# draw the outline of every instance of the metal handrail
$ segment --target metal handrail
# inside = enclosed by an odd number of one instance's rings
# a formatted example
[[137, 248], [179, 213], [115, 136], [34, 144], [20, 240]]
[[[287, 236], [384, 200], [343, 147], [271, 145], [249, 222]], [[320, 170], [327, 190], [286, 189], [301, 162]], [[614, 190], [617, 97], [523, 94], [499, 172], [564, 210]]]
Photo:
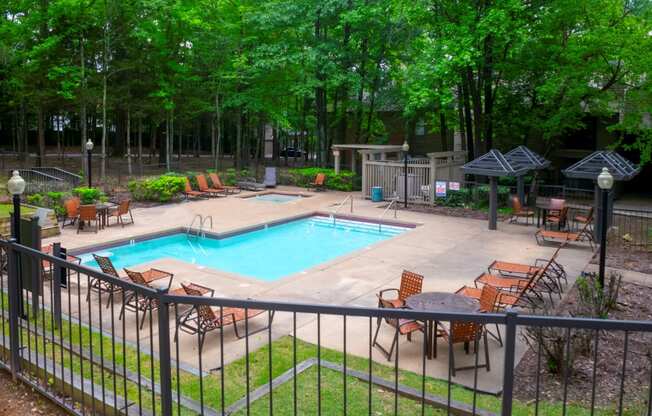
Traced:
[[394, 218], [397, 218], [397, 203], [399, 200], [398, 196], [396, 198], [392, 200], [388, 206], [385, 209], [378, 219], [379, 233], [381, 230], [382, 222], [381, 224], [382, 219], [389, 209], [393, 206], [394, 206]]
[[212, 231], [213, 227], [213, 219], [211, 215], [209, 215], [205, 217], [202, 218], [199, 233], [203, 236], [205, 236], [204, 229], [205, 222], [208, 220], [210, 220], [210, 228]]
[[197, 219], [199, 219], [199, 227], [196, 234], [197, 237], [201, 236], [205, 236], [204, 229], [206, 222], [210, 221], [210, 229], [213, 230], [213, 219], [211, 215], [205, 216], [205, 217], [200, 214], [196, 214], [187, 229], [186, 234], [190, 235], [192, 227]]
[[344, 204], [348, 201], [350, 201], [350, 211], [352, 214], [353, 210], [353, 197], [352, 195], [348, 195], [345, 199], [338, 204], [336, 208], [332, 213], [333, 221], [333, 225], [335, 225], [336, 221], [336, 216], [339, 211]]
[[186, 234], [189, 235], [196, 220], [199, 218], [200, 228], [201, 229], [203, 223], [203, 219], [201, 214], [196, 214], [190, 224], [187, 228]]

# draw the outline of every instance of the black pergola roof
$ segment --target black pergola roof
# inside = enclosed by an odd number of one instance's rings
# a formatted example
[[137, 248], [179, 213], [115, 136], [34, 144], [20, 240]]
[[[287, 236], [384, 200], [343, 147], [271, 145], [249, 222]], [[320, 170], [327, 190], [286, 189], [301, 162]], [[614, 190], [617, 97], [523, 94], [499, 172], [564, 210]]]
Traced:
[[561, 172], [566, 176], [570, 178], [589, 179], [596, 180], [603, 167], [607, 167], [615, 180], [622, 181], [627, 181], [631, 179], [639, 173], [640, 168], [614, 151], [596, 151]]
[[525, 146], [521, 145], [513, 149], [504, 155], [505, 159], [516, 169], [525, 168], [528, 170], [538, 170], [543, 169], [549, 166], [550, 162], [540, 155]]
[[513, 176], [520, 176], [526, 173], [529, 169], [521, 166], [516, 167], [511, 164], [500, 151], [493, 149], [487, 153], [463, 165], [461, 169], [465, 174], [469, 174], [494, 177]]

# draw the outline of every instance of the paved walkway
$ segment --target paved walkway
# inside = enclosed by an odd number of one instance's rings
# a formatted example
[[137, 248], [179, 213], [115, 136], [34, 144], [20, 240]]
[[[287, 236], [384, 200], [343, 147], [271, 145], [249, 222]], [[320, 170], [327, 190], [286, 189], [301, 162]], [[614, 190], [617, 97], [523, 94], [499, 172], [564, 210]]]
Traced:
[[[474, 280], [495, 259], [531, 263], [538, 258], [548, 258], [554, 250], [554, 246], [537, 246], [533, 227], [500, 223], [497, 231], [488, 231], [486, 221], [411, 212], [398, 211], [398, 220], [420, 225], [398, 236], [274, 282], [266, 282], [195, 266], [171, 259], [165, 259], [133, 268], [157, 267], [175, 273], [175, 281], [192, 281], [215, 288], [217, 296], [376, 307], [375, 295], [381, 288], [398, 287], [402, 270], [406, 269], [425, 275], [423, 291], [441, 291], [452, 292], [464, 285], [472, 285]], [[323, 192], [310, 197], [282, 204], [244, 199], [234, 196], [212, 200], [182, 203], [134, 210], [135, 225], [111, 227], [97, 233], [77, 233], [69, 227], [55, 240], [72, 249], [188, 225], [195, 214], [213, 215], [215, 232], [224, 232], [315, 211], [330, 212], [347, 194], [336, 192]], [[368, 356], [368, 319], [349, 318], [347, 322], [347, 352], [364, 357]], [[501, 384], [503, 348], [491, 340], [491, 372], [479, 371], [478, 387], [482, 390], [498, 393]], [[561, 252], [559, 261], [566, 269], [571, 281], [584, 269], [591, 255], [590, 250], [580, 245], [567, 248]], [[321, 342], [324, 347], [343, 350], [342, 318], [324, 316], [321, 323]], [[401, 368], [421, 372], [421, 339], [418, 335], [416, 342], [409, 343], [403, 338], [400, 345], [401, 354], [399, 364]], [[219, 365], [219, 330], [207, 337], [203, 355], [203, 370]], [[181, 360], [190, 365], [198, 366], [197, 338], [182, 334], [180, 338]], [[300, 315], [298, 319], [297, 337], [310, 342], [317, 342], [316, 317]], [[384, 205], [363, 200], [356, 194], [353, 214], [375, 219], [380, 216]], [[447, 348], [440, 347], [439, 358], [427, 362], [427, 375], [446, 379], [448, 372]], [[225, 362], [242, 357], [245, 350], [244, 341], [237, 341], [229, 328], [225, 333]], [[290, 334], [292, 330], [291, 314], [276, 314], [273, 329], [274, 338]], [[473, 371], [460, 371], [454, 381], [469, 386], [473, 384]], [[465, 356], [460, 346], [455, 348], [458, 364], [472, 363], [473, 355]], [[266, 342], [267, 333], [252, 337], [249, 345], [253, 349]], [[393, 332], [388, 329], [381, 332], [381, 341], [388, 345]], [[135, 315], [127, 311], [127, 328], [135, 328]], [[251, 330], [266, 322], [264, 316], [251, 321]], [[380, 353], [374, 349], [373, 360], [388, 363]], [[526, 348], [520, 339], [516, 352], [521, 355]], [[135, 329], [126, 334], [130, 341], [136, 340]], [[105, 311], [102, 320], [108, 325], [110, 317]], [[140, 335], [148, 343], [149, 330]], [[82, 319], [87, 320], [87, 312], [82, 307]], [[85, 296], [85, 285], [83, 281], [81, 294]], [[291, 188], [280, 188], [287, 191], [298, 191]], [[71, 315], [76, 316], [77, 312], [74, 306]], [[256, 261], [254, 255], [246, 261]]]

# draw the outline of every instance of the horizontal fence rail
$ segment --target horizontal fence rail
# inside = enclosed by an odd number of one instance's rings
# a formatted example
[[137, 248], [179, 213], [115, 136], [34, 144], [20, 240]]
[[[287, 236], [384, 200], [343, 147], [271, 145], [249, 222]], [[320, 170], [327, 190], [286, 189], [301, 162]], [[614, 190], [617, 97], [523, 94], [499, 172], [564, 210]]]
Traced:
[[[438, 414], [481, 415], [523, 413], [544, 415], [551, 405], [540, 393], [543, 383], [539, 371], [526, 381], [514, 370], [523, 354], [524, 338], [555, 330], [564, 349], [580, 335], [589, 333], [596, 352], [609, 333], [621, 333], [625, 343], [619, 357], [604, 358], [622, 364], [622, 386], [614, 403], [607, 405], [595, 399], [584, 405], [586, 412], [622, 412], [624, 407], [649, 409], [651, 392], [646, 384], [644, 397], [628, 393], [628, 360], [641, 335], [652, 335], [652, 322], [624, 321], [529, 315], [525, 306], [502, 313], [436, 312], [213, 297], [211, 289], [193, 283], [181, 292], [172, 278], [138, 285], [121, 273], [116, 277], [82, 265], [56, 244], [50, 254], [0, 239], [0, 295], [2, 299], [0, 364], [18, 378], [76, 414], [183, 415], [270, 414]], [[579, 407], [564, 395], [554, 407], [572, 415]], [[523, 383], [531, 383], [535, 396], [524, 400], [515, 393]], [[575, 379], [562, 370], [558, 384], [571, 391]], [[457, 343], [459, 326], [476, 331], [466, 342]], [[533, 343], [534, 360], [545, 367], [545, 353]], [[594, 397], [601, 397], [595, 368], [591, 374]], [[638, 370], [652, 376], [649, 363]]]

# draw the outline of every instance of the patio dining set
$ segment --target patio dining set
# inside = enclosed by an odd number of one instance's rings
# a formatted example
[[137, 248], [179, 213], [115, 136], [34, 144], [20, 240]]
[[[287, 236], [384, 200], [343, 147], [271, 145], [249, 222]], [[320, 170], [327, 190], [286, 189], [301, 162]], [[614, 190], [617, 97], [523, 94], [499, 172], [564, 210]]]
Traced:
[[[567, 243], [563, 243], [554, 252], [550, 258], [537, 260], [532, 264], [523, 264], [497, 260], [492, 262], [484, 273], [475, 278], [473, 286], [463, 286], [454, 293], [442, 292], [422, 292], [423, 276], [409, 271], [403, 271], [399, 288], [384, 289], [377, 294], [378, 308], [402, 308], [425, 312], [494, 313], [510, 308], [528, 308], [548, 301], [553, 302], [553, 295], [561, 296], [567, 283], [566, 273], [563, 267], [557, 260], [559, 253]], [[412, 341], [413, 333], [422, 332], [425, 338], [425, 353], [430, 360], [437, 357], [438, 340], [441, 338], [450, 348], [451, 372], [454, 377], [457, 371], [478, 368], [485, 368], [490, 371], [488, 335], [494, 338], [502, 347], [502, 337], [498, 325], [490, 329], [481, 323], [460, 321], [445, 322], [387, 318], [379, 318], [372, 344], [381, 351], [390, 362], [395, 355], [400, 336], [406, 336], [408, 341]], [[473, 366], [456, 367], [452, 345], [463, 344], [467, 355], [472, 344], [476, 353], [481, 340], [484, 345], [484, 363], [477, 363]], [[394, 333], [389, 349], [382, 345], [377, 338], [384, 324], [392, 328]]]
[[64, 203], [65, 215], [62, 225], [62, 229], [67, 225], [77, 226], [77, 234], [81, 231], [92, 231], [97, 232], [104, 229], [109, 226], [112, 219], [115, 219], [115, 225], [119, 224], [123, 227], [128, 224], [134, 224], [134, 219], [130, 207], [131, 201], [127, 199], [117, 203], [109, 202], [99, 202], [92, 204], [82, 204], [78, 197], [68, 198]]

